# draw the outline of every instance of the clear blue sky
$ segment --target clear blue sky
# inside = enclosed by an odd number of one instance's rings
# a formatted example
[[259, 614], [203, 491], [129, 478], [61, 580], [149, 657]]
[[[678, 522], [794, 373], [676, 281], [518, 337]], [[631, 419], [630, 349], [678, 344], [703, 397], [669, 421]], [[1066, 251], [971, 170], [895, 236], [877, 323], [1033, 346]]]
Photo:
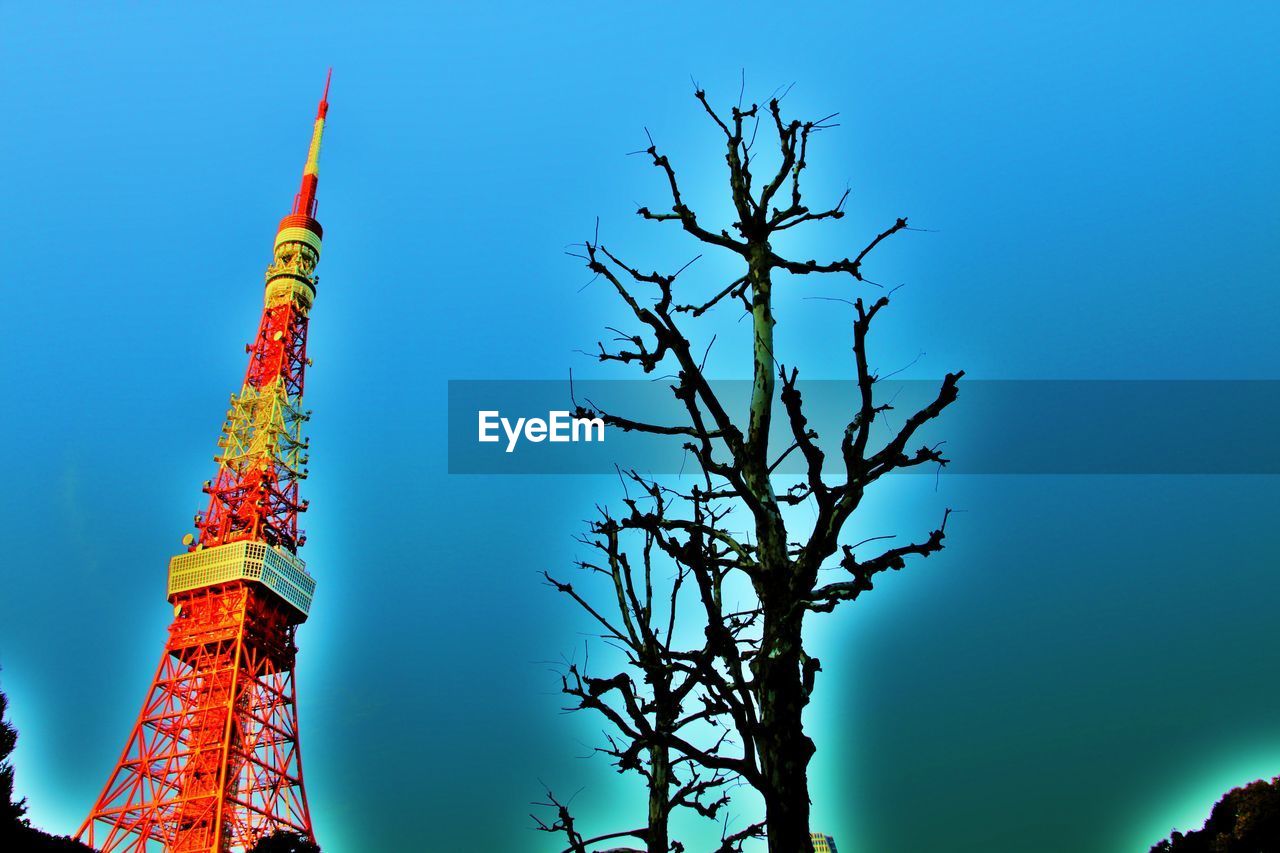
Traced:
[[[0, 8], [0, 163], [0, 278], [6, 487], [0, 497], [0, 679], [19, 727], [18, 784], [38, 825], [74, 831], [117, 755], [165, 638], [164, 567], [199, 505], [227, 395], [239, 386], [275, 225], [291, 204], [325, 67], [335, 67], [318, 211], [326, 231], [307, 392], [315, 416], [305, 555], [321, 584], [301, 641], [302, 729], [312, 809], [325, 850], [552, 850], [527, 827], [540, 779], [579, 796], [583, 816], [605, 829], [640, 812], [603, 768], [578, 758], [596, 738], [594, 721], [561, 717], [547, 661], [572, 652], [582, 638], [536, 572], [569, 565], [581, 519], [617, 493], [610, 480], [448, 477], [443, 447], [448, 378], [560, 378], [621, 314], [562, 249], [595, 227], [647, 269], [694, 251], [632, 220], [635, 205], [662, 201], [663, 186], [639, 157], [646, 126], [682, 169], [694, 200], [716, 212], [723, 155], [689, 91], [692, 75], [723, 105], [735, 100], [743, 69], [749, 101], [795, 82], [786, 104], [802, 117], [840, 111], [842, 126], [814, 145], [810, 187], [853, 192], [848, 219], [815, 233], [801, 248], [842, 257], [900, 214], [932, 232], [901, 235], [867, 270], [877, 280], [906, 283], [877, 342], [879, 363], [925, 378], [959, 366], [979, 378], [1276, 378], [1279, 14], [1266, 4], [1031, 4], [644, 4], [233, 5], [218, 7], [9, 3]], [[1174, 826], [1200, 820], [1226, 787], [1280, 772], [1276, 551], [1274, 478], [948, 477], [890, 484], [868, 524], [903, 531], [946, 505], [961, 507], [947, 553], [880, 583], [872, 596], [814, 628], [826, 672], [815, 706], [815, 821], [851, 851], [1142, 851]], [[811, 377], [844, 377], [848, 316], [793, 293], [782, 297], [780, 337]], [[727, 347], [712, 369], [740, 377], [744, 366]]]

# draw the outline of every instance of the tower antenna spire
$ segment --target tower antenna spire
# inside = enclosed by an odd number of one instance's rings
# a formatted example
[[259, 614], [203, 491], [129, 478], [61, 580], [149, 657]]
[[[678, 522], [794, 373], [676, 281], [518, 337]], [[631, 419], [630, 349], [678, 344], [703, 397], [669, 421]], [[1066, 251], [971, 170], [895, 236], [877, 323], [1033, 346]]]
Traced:
[[314, 219], [317, 202], [316, 195], [319, 171], [319, 159], [323, 132], [329, 106], [328, 99], [332, 70], [330, 66], [327, 75], [323, 94], [318, 106], [312, 137], [299, 191], [295, 198], [293, 214]]

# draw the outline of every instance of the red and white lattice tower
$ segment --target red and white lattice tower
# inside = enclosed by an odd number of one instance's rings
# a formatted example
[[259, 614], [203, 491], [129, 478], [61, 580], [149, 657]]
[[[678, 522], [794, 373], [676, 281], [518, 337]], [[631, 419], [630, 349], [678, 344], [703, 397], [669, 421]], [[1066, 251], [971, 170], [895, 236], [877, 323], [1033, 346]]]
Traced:
[[195, 517], [196, 534], [186, 536], [188, 550], [170, 560], [167, 593], [175, 613], [156, 674], [120, 758], [77, 837], [101, 851], [173, 851], [211, 853], [248, 850], [263, 836], [281, 830], [313, 837], [302, 773], [295, 678], [296, 632], [308, 613], [316, 585], [296, 553], [306, 538], [298, 529], [298, 516], [308, 505], [299, 495], [299, 482], [306, 477], [308, 441], [302, 431], [309, 414], [302, 408], [309, 313], [315, 299], [322, 230], [315, 218], [320, 146], [328, 108], [326, 79], [301, 184], [291, 213], [281, 221], [274, 243], [274, 258], [266, 273], [265, 304], [242, 388], [233, 396], [220, 440], [217, 476], [204, 484], [209, 508]]

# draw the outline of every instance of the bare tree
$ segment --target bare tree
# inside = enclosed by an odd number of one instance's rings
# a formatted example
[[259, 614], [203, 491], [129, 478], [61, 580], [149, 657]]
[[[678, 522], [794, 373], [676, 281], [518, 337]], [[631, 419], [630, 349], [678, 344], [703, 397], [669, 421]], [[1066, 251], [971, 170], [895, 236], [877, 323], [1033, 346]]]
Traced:
[[[663, 488], [631, 471], [628, 477], [643, 496], [624, 500], [630, 513], [620, 521], [601, 508], [599, 518], [579, 541], [596, 555], [579, 561], [578, 568], [604, 580], [612, 594], [599, 606], [592, 604], [576, 586], [545, 574], [546, 582], [571, 599], [597, 624], [602, 640], [623, 654], [624, 668], [605, 676], [593, 674], [588, 664], [569, 663], [560, 683], [563, 693], [574, 700], [565, 710], [596, 712], [608, 720], [607, 745], [596, 750], [610, 757], [619, 772], [641, 775], [650, 796], [645, 826], [586, 838], [578, 830], [569, 809], [548, 790], [544, 807], [553, 809], [556, 817], [548, 823], [534, 816], [538, 829], [565, 834], [569, 853], [586, 853], [591, 845], [628, 837], [643, 841], [646, 853], [682, 853], [687, 848], [671, 834], [670, 817], [679, 808], [715, 821], [729, 801], [727, 790], [739, 781], [734, 769], [740, 759], [729, 757], [731, 728], [725, 724], [726, 704], [706, 687], [706, 671], [718, 661], [717, 644], [722, 633], [730, 643], [745, 642], [759, 612], [722, 613], [713, 630], [701, 629], [703, 641], [695, 647], [683, 648], [677, 635], [677, 624], [686, 630], [702, 624], [710, 610], [702, 599], [706, 594], [720, 600], [724, 570], [717, 564], [723, 553], [715, 544], [694, 543], [678, 552], [663, 528], [632, 523], [638, 518], [666, 519], [671, 497]], [[725, 826], [720, 851], [735, 853], [745, 839], [759, 835], [759, 825], [732, 833]], [[626, 537], [639, 542], [633, 552], [625, 546]], [[692, 616], [685, 615], [693, 598]]]
[[[683, 495], [638, 478], [650, 499], [644, 505], [628, 500], [629, 514], [596, 526], [597, 535], [616, 529], [643, 531], [647, 543], [686, 568], [698, 588], [708, 643], [689, 655], [665, 648], [651, 661], [637, 652], [630, 665], [662, 685], [662, 667], [687, 678], [708, 700], [708, 714], [734, 730], [735, 751], [707, 750], [661, 724], [646, 732], [621, 715], [611, 718], [629, 741], [612, 754], [621, 761], [641, 747], [667, 749], [694, 765], [743, 780], [762, 794], [770, 853], [811, 853], [808, 766], [815, 748], [802, 723], [821, 663], [806, 652], [802, 630], [808, 613], [830, 611], [869, 590], [877, 573], [903, 568], [912, 556], [926, 557], [943, 548], [948, 513], [924, 539], [866, 555], [867, 546], [890, 536], [844, 545], [840, 536], [871, 485], [892, 471], [947, 462], [937, 445], [908, 450], [917, 432], [956, 399], [961, 372], [947, 374], [931, 402], [912, 414], [881, 443], [873, 442], [872, 426], [892, 406], [878, 400], [866, 343], [873, 320], [889, 305], [888, 293], [868, 301], [854, 296], [851, 340], [856, 402], [841, 435], [824, 443], [806, 419], [797, 369], [784, 365], [775, 349], [774, 284], [803, 286], [805, 277], [840, 276], [855, 289], [872, 286], [863, 276], [863, 262], [880, 243], [909, 227], [901, 217], [852, 256], [838, 260], [788, 259], [770, 243], [777, 234], [812, 223], [843, 218], [847, 190], [832, 208], [815, 211], [802, 200], [801, 181], [812, 136], [831, 127], [832, 116], [815, 121], [784, 120], [778, 99], [718, 114], [699, 87], [694, 97], [724, 136], [729, 190], [736, 218], [726, 229], [707, 224], [686, 202], [672, 161], [651, 142], [645, 152], [666, 183], [671, 205], [637, 210], [644, 220], [674, 224], [701, 244], [738, 258], [742, 273], [704, 297], [676, 297], [677, 279], [687, 266], [671, 274], [643, 273], [593, 237], [580, 255], [594, 275], [610, 284], [640, 328], [621, 337], [622, 349], [599, 348], [597, 359], [674, 372], [673, 392], [685, 416], [682, 423], [655, 423], [601, 410], [590, 404], [577, 407], [579, 417], [600, 417], [609, 427], [680, 438], [700, 468], [699, 485]], [[751, 319], [752, 392], [746, 412], [732, 412], [703, 373], [705, 355], [696, 351], [687, 329], [716, 306], [740, 304]], [[755, 597], [749, 622], [759, 633], [733, 627], [734, 614], [725, 612], [720, 591], [732, 577], [745, 578]], [[778, 162], [756, 180], [752, 150], [760, 123], [776, 131]], [[784, 490], [776, 468], [795, 451], [803, 461], [803, 476]], [[813, 506], [813, 524], [788, 523], [783, 510], [805, 502]], [[616, 683], [582, 682], [585, 692], [618, 690], [626, 700], [630, 679], [623, 674]], [[732, 533], [724, 520], [735, 507], [745, 510], [749, 535]], [[770, 431], [776, 416], [790, 438], [771, 447]], [[820, 583], [821, 570], [841, 569], [845, 579]], [[619, 599], [620, 611], [636, 612], [636, 602]], [[635, 636], [624, 628], [616, 633], [628, 644]], [[671, 498], [678, 498], [685, 511], [674, 512]]]

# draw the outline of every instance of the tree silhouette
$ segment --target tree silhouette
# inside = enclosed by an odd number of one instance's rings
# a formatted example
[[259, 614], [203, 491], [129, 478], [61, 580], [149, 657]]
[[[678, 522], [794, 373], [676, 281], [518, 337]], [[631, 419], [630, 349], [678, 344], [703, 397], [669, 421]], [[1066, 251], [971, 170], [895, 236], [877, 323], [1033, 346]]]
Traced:
[[320, 848], [313, 839], [303, 834], [291, 831], [281, 830], [261, 837], [247, 853], [320, 853]]
[[[640, 515], [640, 501], [654, 518], [664, 519], [671, 499], [682, 499], [632, 472], [629, 478], [642, 494], [624, 501], [630, 513], [620, 521], [601, 508], [601, 517], [579, 541], [597, 554], [579, 562], [579, 568], [602, 578], [614, 594], [598, 609], [574, 585], [545, 574], [547, 582], [582, 608], [601, 629], [601, 639], [623, 653], [626, 667], [607, 676], [592, 674], [587, 662], [569, 664], [561, 682], [562, 692], [575, 700], [566, 710], [599, 712], [611, 725], [606, 746], [596, 750], [610, 757], [620, 773], [633, 772], [643, 777], [650, 798], [645, 826], [586, 837], [580, 832], [567, 806], [548, 789], [546, 802], [536, 804], [555, 812], [550, 823], [534, 816], [537, 829], [565, 834], [569, 853], [584, 853], [595, 844], [632, 837], [645, 843], [645, 853], [683, 853], [686, 847], [670, 836], [670, 817], [679, 808], [715, 821], [729, 801], [727, 790], [739, 781], [736, 773], [711, 760], [720, 758], [732, 732], [724, 719], [730, 708], [707, 687], [706, 671], [715, 665], [718, 644], [743, 642], [757, 621], [758, 611], [726, 612], [721, 603], [724, 572], [715, 565], [724, 552], [713, 543], [695, 540], [677, 552], [657, 528], [626, 524]], [[726, 824], [718, 853], [736, 853], [746, 839], [760, 835], [760, 824], [730, 832]], [[696, 620], [703, 643], [690, 649], [678, 644], [675, 634], [678, 621]], [[639, 541], [633, 553], [624, 544], [627, 537]], [[675, 573], [669, 583], [664, 580], [665, 564]], [[703, 503], [698, 512], [715, 512]], [[706, 618], [712, 611], [719, 615], [713, 622]]]
[[1280, 849], [1280, 775], [1268, 781], [1259, 780], [1231, 790], [1216, 803], [1202, 829], [1185, 834], [1175, 831], [1170, 838], [1160, 842], [1152, 848], [1152, 853], [1263, 853]]
[[31, 826], [26, 816], [26, 798], [14, 800], [14, 769], [9, 758], [17, 745], [18, 731], [7, 719], [8, 699], [4, 692], [0, 690], [0, 849], [22, 853], [78, 853], [93, 853], [90, 848], [68, 837], [51, 835]]
[[26, 811], [25, 799], [14, 800], [14, 769], [9, 759], [16, 746], [18, 733], [7, 718], [8, 698], [4, 692], [0, 690], [0, 827], [15, 827], [19, 825]]
[[11, 846], [26, 827], [24, 817], [26, 810], [25, 799], [14, 799], [14, 768], [9, 758], [16, 746], [18, 733], [7, 718], [8, 698], [4, 692], [0, 690], [0, 840], [7, 840], [6, 849]]
[[[688, 572], [698, 589], [708, 644], [679, 654], [659, 649], [658, 659], [693, 681], [689, 694], [709, 703], [706, 721], [725, 724], [735, 735], [712, 750], [662, 726], [627, 728], [637, 721], [585, 703], [609, 718], [623, 739], [614, 759], [659, 745], [709, 773], [740, 780], [756, 788], [764, 799], [770, 853], [811, 853], [807, 767], [815, 750], [802, 722], [821, 664], [805, 650], [803, 630], [807, 615], [832, 610], [871, 589], [875, 576], [942, 549], [948, 514], [920, 541], [866, 553], [888, 535], [849, 545], [841, 535], [871, 486], [892, 471], [947, 462], [937, 445], [908, 450], [917, 432], [956, 399], [961, 372], [947, 374], [931, 402], [908, 416], [882, 443], [872, 440], [872, 425], [893, 407], [876, 393], [877, 374], [866, 348], [872, 322], [889, 304], [888, 292], [866, 302], [856, 294], [850, 299], [854, 403], [841, 434], [823, 442], [806, 417], [797, 368], [787, 366], [776, 346], [775, 286], [799, 286], [820, 276], [834, 276], [858, 289], [878, 287], [863, 276], [863, 263], [879, 244], [909, 227], [900, 217], [851, 257], [830, 261], [787, 258], [772, 241], [794, 228], [843, 218], [847, 190], [830, 209], [813, 210], [800, 191], [811, 139], [835, 117], [806, 121], [784, 119], [779, 98], [743, 109], [740, 102], [723, 115], [711, 107], [704, 89], [696, 88], [695, 99], [723, 136], [734, 222], [725, 227], [712, 226], [689, 205], [671, 160], [651, 140], [643, 152], [659, 172], [671, 201], [660, 209], [638, 208], [644, 220], [674, 224], [708, 251], [724, 253], [738, 265], [738, 275], [698, 296], [679, 278], [692, 262], [670, 274], [642, 272], [593, 236], [580, 255], [591, 272], [615, 291], [639, 329], [618, 332], [619, 349], [598, 345], [597, 360], [632, 365], [647, 374], [674, 375], [670, 388], [682, 409], [682, 423], [660, 423], [607, 411], [590, 403], [576, 406], [576, 417], [601, 418], [609, 427], [679, 439], [699, 468], [698, 485], [681, 492], [632, 474], [645, 499], [627, 502], [629, 513], [602, 523], [645, 535], [645, 541]], [[750, 319], [752, 392], [746, 411], [734, 411], [703, 373], [711, 342], [696, 346], [691, 336], [699, 318], [718, 308], [739, 305]], [[720, 591], [741, 581], [754, 597], [749, 625], [731, 629]], [[616, 691], [627, 705], [629, 684], [650, 679], [653, 663], [634, 655], [628, 662], [638, 677], [585, 683], [586, 693]], [[757, 181], [756, 142], [761, 123], [767, 137], [776, 132], [777, 160]], [[775, 471], [795, 451], [803, 462], [804, 475], [787, 485]], [[610, 612], [636, 614], [636, 602], [619, 598]], [[728, 518], [736, 510], [744, 514], [745, 535], [730, 528]], [[775, 417], [789, 437], [783, 443], [770, 436]], [[844, 579], [821, 582], [825, 570], [841, 571]], [[807, 504], [813, 522], [787, 508]], [[657, 714], [657, 704], [639, 708]]]

